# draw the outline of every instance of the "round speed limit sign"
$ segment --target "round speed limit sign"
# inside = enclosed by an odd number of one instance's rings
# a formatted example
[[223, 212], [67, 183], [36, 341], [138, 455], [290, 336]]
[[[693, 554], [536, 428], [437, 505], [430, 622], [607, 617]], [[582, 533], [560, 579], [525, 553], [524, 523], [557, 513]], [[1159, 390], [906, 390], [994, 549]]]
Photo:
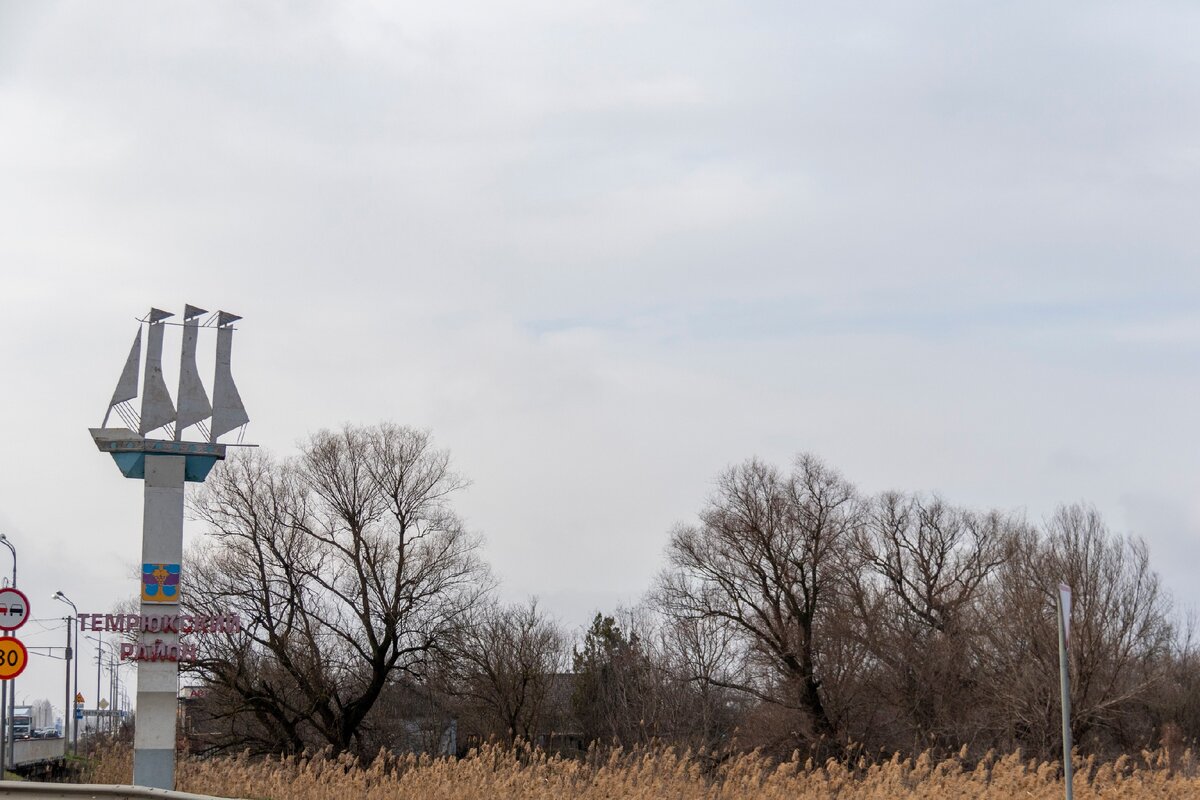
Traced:
[[21, 674], [28, 662], [28, 654], [24, 645], [17, 638], [0, 638], [0, 680], [10, 680]]

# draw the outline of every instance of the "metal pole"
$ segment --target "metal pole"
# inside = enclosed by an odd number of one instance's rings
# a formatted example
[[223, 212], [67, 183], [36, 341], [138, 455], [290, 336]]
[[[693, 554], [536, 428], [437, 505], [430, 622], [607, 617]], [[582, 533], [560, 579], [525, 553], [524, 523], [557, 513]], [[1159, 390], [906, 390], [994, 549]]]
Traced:
[[6, 731], [7, 717], [6, 713], [7, 707], [7, 681], [0, 683], [0, 779], [3, 779], [6, 774]]
[[100, 708], [99, 704], [101, 696], [101, 668], [103, 657], [103, 653], [102, 648], [98, 646], [96, 656], [97, 666], [96, 683], [95, 706], [96, 713], [94, 734], [98, 734], [100, 726]]
[[[110, 703], [109, 707], [108, 728], [110, 734], [114, 734], [118, 731], [119, 713], [117, 706], [119, 701], [119, 676], [117, 664], [116, 651], [110, 644], [109, 654], [110, 680]], [[118, 716], [110, 716], [114, 714]]]
[[[74, 696], [78, 694], [78, 657], [75, 658], [74, 681], [74, 693], [72, 694], [70, 684], [70, 661], [73, 653], [68, 648], [68, 676], [68, 702], [65, 713], [72, 723], [71, 729], [74, 733], [72, 753], [78, 756], [78, 724], [75, 719]], [[58, 600], [70, 606], [73, 610], [74, 616], [68, 618], [68, 628], [73, 624], [77, 625], [76, 636], [76, 646], [80, 647], [79, 612], [75, 603], [60, 590], [54, 594], [52, 599]], [[67, 737], [68, 729], [64, 726], [64, 737]], [[71, 632], [68, 630], [68, 639]]]
[[[8, 682], [8, 704], [9, 765], [15, 765], [15, 694], [15, 679]], [[4, 542], [9, 548], [13, 555], [12, 586], [16, 589], [17, 579], [17, 558], [14, 546], [6, 538]]]
[[72, 704], [71, 685], [71, 659], [73, 654], [71, 630], [72, 618], [67, 617], [67, 643], [65, 652], [66, 656], [65, 669], [65, 695], [63, 725], [64, 748], [70, 731], [69, 724], [70, 726]]
[[[72, 719], [74, 720], [72, 754], [78, 755], [78, 744], [79, 724], [80, 720], [76, 718], [75, 709], [74, 704], [72, 707]], [[72, 702], [78, 694], [78, 675], [80, 658], [76, 656], [74, 668], [74, 684], [75, 696], [72, 697]], [[77, 608], [75, 621], [76, 627], [76, 645], [81, 651], [80, 625]]]
[[1059, 648], [1062, 721], [1063, 763], [1066, 800], [1073, 800], [1072, 738], [1070, 724], [1070, 689], [1068, 665], [1066, 622], [1063, 601], [1063, 593], [1060, 588], [1057, 596], [1058, 640]]
[[[7, 725], [3, 728], [7, 737], [7, 744], [8, 748], [7, 761], [9, 765], [15, 765], [15, 679], [7, 682], [7, 693], [8, 697], [7, 712]], [[0, 533], [0, 543], [9, 549], [13, 559], [11, 579], [11, 586], [16, 589], [17, 583], [17, 556], [15, 547], [5, 534]], [[0, 736], [0, 749], [4, 743], [4, 736]], [[4, 756], [0, 753], [0, 764], [4, 764]], [[4, 720], [4, 715], [0, 711], [0, 720]], [[0, 769], [0, 779], [5, 774]]]
[[[102, 636], [98, 637], [88, 636], [97, 643], [96, 659], [97, 663], [97, 678], [95, 707], [96, 713], [95, 724], [92, 730], [96, 734], [110, 731], [112, 716], [115, 712], [113, 702], [115, 695], [114, 685], [115, 677], [115, 649], [112, 643], [104, 640]], [[109, 679], [108, 683], [109, 695], [109, 703], [107, 709], [101, 709], [100, 703], [103, 696], [101, 676], [103, 664], [106, 654], [108, 658]]]

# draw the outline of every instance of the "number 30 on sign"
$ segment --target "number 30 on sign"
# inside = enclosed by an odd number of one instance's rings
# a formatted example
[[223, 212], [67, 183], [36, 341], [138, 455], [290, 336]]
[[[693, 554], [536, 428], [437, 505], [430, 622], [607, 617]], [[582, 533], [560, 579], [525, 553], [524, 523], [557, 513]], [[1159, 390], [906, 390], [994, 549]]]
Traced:
[[0, 638], [0, 680], [10, 680], [21, 674], [28, 662], [28, 655], [25, 646], [18, 640], [14, 638]]

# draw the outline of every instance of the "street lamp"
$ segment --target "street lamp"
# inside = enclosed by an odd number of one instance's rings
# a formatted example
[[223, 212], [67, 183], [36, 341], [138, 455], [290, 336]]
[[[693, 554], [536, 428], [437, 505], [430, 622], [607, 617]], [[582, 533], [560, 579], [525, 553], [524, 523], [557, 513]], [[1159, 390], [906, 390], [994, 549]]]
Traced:
[[[74, 712], [75, 706], [73, 699], [78, 693], [78, 658], [75, 658], [74, 680], [75, 692], [71, 692], [71, 679], [70, 666], [73, 655], [71, 648], [71, 619], [68, 619], [67, 636], [68, 640], [66, 653], [67, 661], [66, 691], [67, 698], [65, 717], [69, 718], [72, 726], [73, 739], [72, 750], [73, 754], [78, 755], [78, 721], [74, 719]], [[73, 621], [77, 627], [76, 640], [78, 646], [78, 636], [79, 614], [76, 604], [67, 597], [60, 589], [53, 595], [53, 599], [63, 602], [71, 606], [74, 612]]]
[[[11, 679], [0, 689], [0, 777], [7, 757], [8, 764], [15, 764], [15, 680]], [[13, 560], [11, 586], [16, 588], [17, 570], [17, 556], [15, 547], [5, 534], [0, 533], [0, 543], [9, 549]], [[7, 755], [4, 750], [6, 735], [7, 736]], [[7, 721], [4, 710], [7, 706]], [[8, 696], [6, 705], [5, 700], [6, 692]]]
[[[117, 672], [117, 648], [113, 643], [98, 636], [88, 636], [87, 638], [97, 643], [97, 684], [95, 705], [97, 713], [95, 731], [98, 735], [101, 728], [100, 720], [101, 716], [100, 704], [102, 695], [101, 690], [101, 670], [104, 656], [108, 654], [109, 660], [108, 666], [110, 675], [109, 688], [109, 707], [104, 711], [104, 715], [111, 724], [112, 717], [116, 712], [114, 704], [116, 699], [115, 685], [118, 681]], [[111, 725], [106, 726], [110, 732], [116, 727]]]
[[9, 549], [12, 554], [13, 560], [13, 564], [11, 584], [14, 588], [16, 586], [17, 570], [17, 561], [15, 547], [5, 534], [0, 533], [0, 544], [2, 544]]
[[96, 711], [95, 724], [93, 733], [98, 735], [100, 728], [100, 709], [99, 704], [101, 696], [101, 675], [104, 652], [104, 643], [102, 638], [90, 636], [85, 638], [93, 640], [97, 643], [96, 656], [96, 693], [95, 697]]

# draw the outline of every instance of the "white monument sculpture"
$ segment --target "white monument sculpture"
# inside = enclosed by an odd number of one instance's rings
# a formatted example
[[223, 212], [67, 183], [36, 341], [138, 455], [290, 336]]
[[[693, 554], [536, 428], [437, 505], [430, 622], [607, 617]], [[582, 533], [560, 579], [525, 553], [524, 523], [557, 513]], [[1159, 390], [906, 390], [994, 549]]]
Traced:
[[[231, 374], [232, 324], [242, 318], [220, 310], [201, 323], [205, 310], [186, 304], [183, 317], [177, 408], [173, 402], [162, 372], [163, 333], [172, 313], [153, 308], [141, 323], [100, 428], [89, 429], [98, 449], [111, 455], [124, 477], [145, 480], [142, 554], [141, 613], [143, 619], [168, 619], [178, 614], [182, 591], [186, 591], [187, 577], [182, 564], [182, 532], [185, 482], [202, 482], [217, 460], [225, 459], [226, 445], [219, 442], [220, 436], [243, 428], [249, 420]], [[138, 653], [151, 654], [138, 660], [137, 713], [134, 748], [134, 784], [163, 789], [175, 789], [175, 737], [178, 690], [179, 632], [166, 630], [142, 631]], [[196, 363], [197, 342], [201, 329], [216, 329], [216, 364], [211, 405]], [[137, 397], [144, 327], [146, 342], [140, 412], [129, 402]], [[200, 433], [201, 441], [184, 440], [184, 431], [190, 428]], [[109, 418], [115, 413], [125, 426], [109, 427]], [[167, 438], [151, 437], [158, 432]]]

